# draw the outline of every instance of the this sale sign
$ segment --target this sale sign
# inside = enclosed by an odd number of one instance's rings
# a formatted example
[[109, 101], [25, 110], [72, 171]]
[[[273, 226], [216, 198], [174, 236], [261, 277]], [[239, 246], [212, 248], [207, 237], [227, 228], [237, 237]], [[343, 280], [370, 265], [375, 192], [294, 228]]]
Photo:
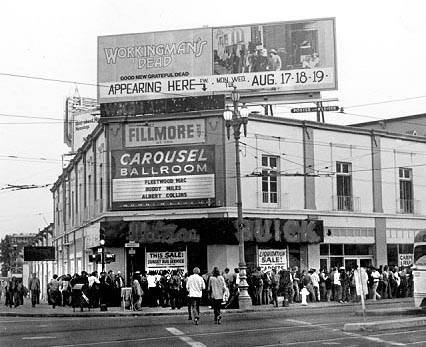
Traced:
[[146, 252], [145, 263], [145, 268], [147, 272], [152, 271], [158, 271], [169, 270], [167, 271], [176, 270], [182, 270], [187, 273], [187, 251], [164, 251], [162, 252]]

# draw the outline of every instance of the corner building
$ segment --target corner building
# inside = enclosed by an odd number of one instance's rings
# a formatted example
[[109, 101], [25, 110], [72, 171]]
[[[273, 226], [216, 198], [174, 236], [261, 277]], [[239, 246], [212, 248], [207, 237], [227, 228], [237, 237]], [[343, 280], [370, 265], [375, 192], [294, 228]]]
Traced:
[[[54, 272], [61, 274], [100, 269], [101, 264], [89, 261], [89, 256], [100, 251], [100, 240], [105, 239], [105, 253], [115, 253], [115, 261], [106, 265], [107, 270], [119, 270], [127, 276], [133, 271], [180, 268], [190, 271], [195, 265], [206, 271], [217, 265], [221, 269], [238, 267], [238, 247], [235, 156], [234, 138], [228, 141], [223, 116], [223, 103], [202, 111], [148, 114], [138, 113], [136, 105], [126, 111], [120, 103], [103, 105], [101, 121], [52, 188], [55, 215], [53, 244], [58, 252]], [[240, 149], [246, 262], [250, 269], [260, 264], [262, 256], [285, 254], [287, 265], [311, 268], [338, 266], [397, 265], [412, 252], [413, 234], [426, 226], [426, 187], [423, 182], [426, 175], [426, 138], [351, 127], [264, 116], [250, 115], [247, 136], [241, 138]]]

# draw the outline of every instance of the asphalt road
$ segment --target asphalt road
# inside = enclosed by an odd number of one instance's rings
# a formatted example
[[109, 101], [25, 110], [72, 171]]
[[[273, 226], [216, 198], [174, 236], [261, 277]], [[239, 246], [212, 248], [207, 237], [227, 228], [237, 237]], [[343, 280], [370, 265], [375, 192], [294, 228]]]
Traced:
[[[0, 317], [0, 346], [156, 346], [191, 346], [195, 347], [212, 346], [333, 346], [381, 346], [426, 345], [426, 327], [386, 331], [374, 333], [349, 333], [342, 330], [345, 323], [362, 321], [362, 317], [353, 315], [354, 307], [341, 307], [331, 309], [325, 308], [305, 315], [302, 308], [297, 314], [284, 312], [286, 310], [261, 312], [225, 314], [221, 325], [214, 325], [212, 314], [201, 316], [200, 324], [196, 326], [184, 316], [128, 317], [88, 318], [36, 318]], [[387, 317], [376, 316], [368, 318], [369, 321], [378, 320], [406, 318], [397, 316]]]

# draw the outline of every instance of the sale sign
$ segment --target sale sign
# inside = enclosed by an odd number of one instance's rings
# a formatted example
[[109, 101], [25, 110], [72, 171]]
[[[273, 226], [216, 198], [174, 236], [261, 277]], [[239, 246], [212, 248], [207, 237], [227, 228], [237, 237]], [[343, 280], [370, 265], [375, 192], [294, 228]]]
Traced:
[[287, 269], [288, 265], [287, 258], [287, 249], [259, 249], [258, 254], [258, 266], [260, 266], [263, 271], [271, 270], [275, 268], [277, 271]]

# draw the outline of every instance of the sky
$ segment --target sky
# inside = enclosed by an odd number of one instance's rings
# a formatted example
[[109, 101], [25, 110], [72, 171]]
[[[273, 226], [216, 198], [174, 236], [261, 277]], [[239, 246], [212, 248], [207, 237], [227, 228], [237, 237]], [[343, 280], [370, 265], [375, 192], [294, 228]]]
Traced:
[[[426, 73], [423, 66], [426, 62], [426, 46], [423, 41], [426, 34], [426, 4], [422, 1], [370, 1], [321, 1], [317, 0], [291, 1], [210, 1], [162, 1], [128, 0], [18, 1], [3, 2], [0, 18], [0, 238], [13, 233], [36, 233], [52, 221], [53, 204], [50, 187], [13, 191], [4, 188], [9, 184], [30, 185], [45, 185], [54, 183], [62, 171], [62, 155], [70, 151], [63, 141], [63, 122], [65, 98], [73, 95], [76, 85], [81, 96], [96, 98], [96, 88], [97, 68], [97, 36], [180, 29], [332, 17], [336, 18], [338, 90], [323, 93], [323, 98], [338, 98], [336, 104], [345, 108], [346, 114], [326, 114], [326, 121], [330, 123], [347, 124], [424, 113], [426, 109]], [[315, 114], [292, 115], [284, 108], [281, 116], [315, 120]], [[71, 83], [62, 83], [39, 79], [18, 77], [16, 75], [67, 81]], [[39, 117], [47, 117], [52, 119], [36, 119]]]

